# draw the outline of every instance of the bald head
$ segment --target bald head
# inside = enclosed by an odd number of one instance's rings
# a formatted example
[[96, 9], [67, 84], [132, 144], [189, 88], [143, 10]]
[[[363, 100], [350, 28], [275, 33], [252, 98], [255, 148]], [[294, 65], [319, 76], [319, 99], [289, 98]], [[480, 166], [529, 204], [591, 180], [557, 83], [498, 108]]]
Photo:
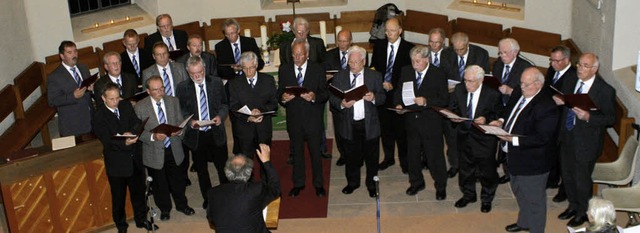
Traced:
[[401, 34], [402, 34], [402, 29], [400, 23], [400, 21], [396, 18], [389, 18], [385, 23], [385, 33], [387, 38], [390, 43], [394, 43], [399, 39]]
[[340, 51], [347, 51], [350, 46], [351, 46], [352, 42], [352, 35], [351, 31], [347, 30], [343, 30], [339, 32], [337, 36], [337, 44]]

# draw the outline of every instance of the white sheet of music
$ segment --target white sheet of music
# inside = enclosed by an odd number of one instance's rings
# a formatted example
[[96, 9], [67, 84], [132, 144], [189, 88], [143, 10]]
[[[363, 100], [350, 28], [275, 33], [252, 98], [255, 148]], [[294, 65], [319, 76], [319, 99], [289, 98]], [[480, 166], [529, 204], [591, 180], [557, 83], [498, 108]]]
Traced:
[[266, 221], [267, 214], [268, 206], [264, 208], [262, 212], [263, 216], [263, 219]]
[[414, 85], [412, 81], [408, 82], [404, 82], [402, 86], [402, 100], [405, 106], [410, 106], [415, 104], [415, 95], [413, 85]]

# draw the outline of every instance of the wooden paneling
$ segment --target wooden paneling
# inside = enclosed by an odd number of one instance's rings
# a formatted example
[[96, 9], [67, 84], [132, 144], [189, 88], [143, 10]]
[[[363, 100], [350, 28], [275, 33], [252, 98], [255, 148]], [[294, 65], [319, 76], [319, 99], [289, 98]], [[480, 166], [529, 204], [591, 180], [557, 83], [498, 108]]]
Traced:
[[[121, 53], [125, 51], [125, 48], [123, 44], [122, 39], [111, 40], [113, 41], [104, 42], [102, 45], [102, 50], [105, 52], [114, 51], [118, 53]], [[148, 34], [146, 33], [142, 33], [144, 34], [139, 34], [138, 36], [140, 40], [138, 46], [140, 49], [144, 48], [144, 41]]]
[[[326, 21], [326, 26], [327, 34], [335, 33], [335, 21], [331, 17], [329, 13], [311, 13], [309, 14], [296, 14], [296, 17], [302, 17], [306, 19], [309, 23], [309, 27], [310, 33], [308, 34], [320, 34], [320, 30], [319, 21]], [[279, 32], [281, 23], [288, 21], [293, 25], [293, 15], [276, 15], [274, 24], [276, 24], [271, 27], [275, 32]]]
[[457, 18], [453, 23], [453, 32], [464, 32], [468, 35], [471, 42], [473, 42], [493, 46], [497, 46], [500, 40], [505, 37], [501, 24], [492, 23], [462, 18]]
[[513, 38], [517, 40], [520, 46], [520, 51], [547, 56], [549, 56], [551, 49], [556, 46], [561, 45], [561, 35], [559, 34], [540, 31], [517, 27], [512, 27], [508, 35], [506, 36]]
[[447, 37], [450, 37], [452, 34], [452, 27], [447, 15], [442, 15], [430, 13], [411, 10], [407, 10], [406, 13], [403, 29], [407, 31], [415, 32], [424, 34], [428, 34], [429, 30], [433, 28], [442, 28], [445, 32]]

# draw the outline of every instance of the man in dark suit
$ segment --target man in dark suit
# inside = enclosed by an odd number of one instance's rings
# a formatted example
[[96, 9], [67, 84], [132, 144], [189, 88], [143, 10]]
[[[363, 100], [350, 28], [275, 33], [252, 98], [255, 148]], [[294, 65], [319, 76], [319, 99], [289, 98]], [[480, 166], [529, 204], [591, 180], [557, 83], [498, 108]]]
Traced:
[[[253, 158], [256, 149], [260, 143], [270, 145], [272, 138], [272, 118], [271, 114], [261, 114], [266, 112], [277, 111], [278, 103], [276, 96], [276, 84], [274, 78], [270, 75], [257, 72], [258, 62], [257, 55], [252, 52], [244, 52], [241, 56], [240, 61], [245, 77], [229, 80], [229, 92], [230, 96], [229, 105], [230, 111], [235, 115], [237, 127], [236, 133], [238, 134], [240, 150], [243, 155]], [[244, 108], [250, 111], [250, 115], [238, 112], [238, 111]]]
[[[287, 131], [291, 140], [293, 159], [293, 189], [289, 192], [289, 196], [296, 197], [305, 185], [305, 169], [304, 146], [306, 141], [310, 155], [313, 175], [313, 184], [316, 190], [316, 195], [321, 197], [326, 195], [323, 179], [322, 164], [320, 152], [320, 146], [322, 138], [323, 128], [324, 105], [328, 98], [325, 73], [325, 69], [319, 64], [308, 60], [309, 50], [309, 44], [304, 40], [297, 39], [293, 41], [292, 49], [293, 63], [280, 65], [278, 73], [278, 95], [281, 105], [286, 108]], [[297, 95], [288, 91], [287, 87], [304, 87], [308, 92]]]
[[[569, 48], [563, 45], [555, 46], [551, 51], [550, 58], [549, 57], [550, 64], [545, 81], [545, 86], [553, 87], [558, 90], [562, 90], [562, 84], [565, 78], [574, 76], [576, 75], [576, 71], [575, 67], [571, 65], [570, 56], [571, 56]], [[547, 188], [554, 188], [559, 187], [558, 192], [553, 199], [554, 202], [561, 202], [566, 200], [566, 193], [562, 184], [559, 184], [561, 175], [560, 162], [560, 148], [558, 144], [557, 135], [554, 136], [556, 143], [553, 145], [557, 148], [551, 152], [550, 160], [551, 158], [551, 169], [548, 182], [547, 183]], [[563, 122], [559, 121], [558, 124], [558, 128], [562, 127]], [[563, 110], [564, 106], [558, 106], [560, 112]]]
[[[126, 221], [125, 206], [127, 187], [129, 188], [130, 200], [134, 210], [134, 219], [138, 228], [144, 228], [148, 230], [159, 229], [156, 225], [151, 223], [145, 219], [148, 207], [145, 201], [145, 173], [140, 152], [136, 143], [139, 136], [136, 131], [140, 126], [141, 122], [136, 115], [132, 106], [128, 101], [121, 101], [120, 96], [120, 88], [115, 84], [110, 82], [105, 84], [103, 91], [100, 95], [105, 104], [98, 107], [93, 117], [94, 132], [103, 145], [103, 149], [104, 161], [111, 192], [112, 208], [112, 216], [119, 233], [127, 231], [128, 225]], [[135, 135], [131, 138], [114, 139], [113, 136], [118, 134], [121, 135]], [[119, 58], [117, 53], [114, 52], [115, 56]]]
[[205, 76], [212, 77], [218, 77], [217, 64], [215, 56], [209, 52], [203, 51], [203, 47], [202, 44], [203, 40], [201, 36], [197, 34], [194, 34], [189, 36], [187, 48], [190, 52], [185, 54], [175, 61], [181, 63], [187, 68], [187, 61], [190, 57], [199, 56], [204, 64], [205, 70]]
[[99, 106], [103, 104], [103, 98], [101, 98], [103, 91], [108, 83], [113, 83], [119, 86], [120, 92], [120, 96], [124, 99], [134, 96], [136, 93], [137, 86], [136, 81], [136, 77], [131, 74], [121, 72], [121, 64], [120, 55], [115, 52], [111, 51], [106, 53], [103, 57], [104, 67], [107, 71], [107, 75], [100, 78], [96, 82], [94, 86], [94, 98], [96, 102], [96, 106]]
[[544, 88], [544, 77], [536, 67], [526, 68], [521, 77], [520, 82], [522, 94], [519, 98], [511, 100], [503, 115], [503, 117], [490, 123], [492, 125], [501, 127], [509, 133], [517, 136], [497, 136], [501, 139], [500, 148], [505, 153], [508, 161], [507, 171], [511, 177], [511, 188], [516, 198], [519, 209], [518, 217], [516, 223], [506, 226], [506, 231], [515, 232], [528, 230], [533, 233], [545, 233], [546, 215], [546, 183], [550, 168], [548, 154], [551, 148], [552, 138], [556, 131], [556, 125], [559, 114], [548, 89]]
[[450, 56], [446, 57], [450, 60], [447, 63], [451, 65], [448, 73], [450, 74], [449, 79], [460, 81], [463, 81], [464, 73], [465, 68], [474, 65], [480, 66], [483, 70], [488, 71], [489, 69], [489, 59], [488, 52], [484, 49], [475, 45], [469, 44], [469, 39], [467, 34], [462, 32], [458, 32], [452, 35], [451, 40], [452, 46], [448, 52]]
[[235, 57], [239, 58], [242, 53], [250, 51], [256, 54], [258, 61], [257, 71], [261, 70], [264, 66], [264, 62], [261, 56], [260, 49], [257, 45], [255, 39], [249, 37], [239, 36], [240, 28], [239, 23], [234, 19], [226, 19], [222, 25], [222, 31], [226, 37], [222, 41], [218, 42], [215, 46], [216, 55], [218, 59], [218, 76], [224, 79], [230, 79], [237, 76], [241, 70], [241, 66], [230, 66], [230, 64], [237, 64], [240, 62]]
[[[307, 20], [303, 18], [299, 17], [294, 19], [292, 27], [295, 37], [294, 39], [299, 39], [306, 40], [309, 44], [309, 60], [313, 62], [319, 63], [323, 63], [325, 57], [326, 52], [326, 48], [323, 40], [320, 38], [313, 37], [309, 35], [309, 24]], [[294, 41], [285, 41], [280, 44], [280, 60], [281, 64], [288, 64], [293, 62], [292, 52], [292, 48], [291, 43]]]
[[[188, 76], [184, 67], [183, 63], [170, 62], [169, 57], [169, 51], [165, 43], [157, 43], [153, 45], [153, 57], [155, 61], [155, 65], [153, 65], [143, 71], [143, 82], [146, 83], [146, 80], [153, 76], [159, 76], [163, 79], [164, 90], [166, 95], [175, 97], [175, 91], [179, 83], [185, 80], [188, 80]], [[142, 88], [146, 91], [146, 85]]]
[[154, 44], [161, 41], [168, 47], [168, 51], [178, 50], [187, 51], [187, 33], [182, 30], [174, 30], [171, 16], [168, 14], [161, 14], [156, 17], [157, 32], [150, 35], [145, 39], [145, 48], [149, 53], [153, 53], [153, 49], [155, 48]]
[[455, 123], [455, 129], [457, 138], [460, 164], [459, 186], [464, 196], [455, 202], [455, 207], [462, 208], [469, 204], [477, 201], [476, 188], [476, 180], [479, 179], [481, 183], [481, 212], [486, 213], [491, 211], [491, 205], [498, 183], [498, 174], [496, 170], [496, 162], [495, 155], [497, 147], [497, 137], [485, 134], [472, 125], [472, 122], [481, 125], [486, 124], [499, 118], [502, 113], [501, 94], [495, 89], [483, 84], [485, 71], [479, 65], [469, 65], [464, 72], [464, 85], [457, 85], [451, 97], [449, 108], [458, 115], [473, 120], [450, 119]]
[[122, 70], [124, 73], [135, 74], [136, 76], [137, 86], [142, 86], [142, 71], [154, 64], [151, 53], [138, 47], [140, 39], [137, 32], [133, 29], [127, 29], [123, 36], [123, 43], [126, 49], [127, 50], [120, 54], [122, 63]]
[[91, 76], [86, 65], [82, 64], [77, 64], [78, 59], [78, 55], [75, 43], [70, 41], [63, 41], [58, 48], [60, 58], [62, 62], [47, 78], [47, 94], [48, 104], [52, 107], [56, 108], [58, 115], [58, 124], [60, 136], [76, 136], [92, 132], [91, 118], [94, 108], [91, 99], [91, 92], [93, 89], [93, 84], [88, 87], [80, 87], [83, 80]]
[[[431, 176], [434, 180], [437, 201], [446, 199], [447, 170], [443, 152], [443, 145], [442, 116], [432, 107], [447, 107], [449, 99], [446, 74], [442, 70], [429, 64], [430, 56], [429, 47], [418, 45], [410, 50], [411, 65], [402, 68], [400, 80], [397, 87], [399, 91], [395, 92], [394, 101], [395, 109], [399, 111], [405, 109], [411, 111], [406, 113], [398, 112], [405, 117], [404, 121], [407, 134], [408, 153], [407, 157], [410, 186], [405, 193], [412, 196], [425, 188], [425, 183], [422, 173], [422, 160], [421, 155], [425, 155]], [[404, 85], [410, 85], [415, 95], [411, 96], [403, 95]]]
[[[569, 201], [569, 207], [557, 217], [562, 220], [572, 218], [566, 225], [573, 227], [581, 225], [587, 221], [586, 213], [588, 205], [588, 200], [592, 197], [593, 191], [592, 187], [593, 183], [591, 176], [597, 159], [601, 154], [607, 127], [614, 124], [616, 116], [615, 107], [615, 89], [605, 82], [597, 73], [599, 66], [599, 59], [595, 54], [587, 53], [581, 55], [577, 67], [577, 76], [568, 76], [563, 83], [562, 93], [578, 93], [587, 94], [598, 109], [584, 109], [574, 106], [564, 109], [561, 119], [563, 123], [559, 134], [561, 150], [561, 168], [563, 184]], [[558, 105], [565, 105], [562, 100], [554, 95], [554, 99]]]
[[445, 52], [445, 42], [446, 35], [445, 31], [441, 28], [431, 28], [428, 33], [428, 42], [427, 46], [429, 47], [430, 51], [430, 64], [436, 67], [438, 67], [445, 71], [447, 71], [449, 66], [447, 56], [450, 55]]
[[152, 133], [151, 130], [164, 123], [175, 126], [177, 126], [183, 121], [183, 117], [180, 111], [179, 100], [171, 96], [165, 95], [162, 78], [159, 76], [153, 76], [148, 78], [145, 82], [146, 89], [149, 96], [139, 101], [135, 106], [136, 115], [141, 119], [149, 118], [139, 139], [142, 143], [143, 163], [147, 168], [149, 174], [153, 179], [152, 185], [154, 201], [161, 211], [160, 220], [165, 221], [170, 219], [170, 212], [172, 208], [171, 195], [177, 210], [187, 215], [193, 215], [195, 212], [188, 204], [185, 194], [185, 189], [186, 185], [183, 172], [185, 171], [179, 166], [184, 162], [184, 152], [182, 147], [183, 131], [174, 132], [169, 135], [162, 133]]
[[[492, 73], [494, 77], [498, 78], [502, 84], [499, 88], [499, 90], [502, 94], [502, 102], [505, 107], [508, 103], [514, 89], [517, 90], [520, 85], [520, 78], [523, 71], [527, 68], [534, 65], [529, 62], [519, 57], [519, 50], [520, 48], [518, 42], [512, 38], [505, 38], [499, 41], [498, 50], [499, 48], [499, 59], [493, 65]], [[506, 166], [506, 159], [504, 153], [499, 153], [498, 162], [503, 164], [504, 169]], [[499, 183], [502, 184], [509, 182], [509, 176], [505, 171], [505, 175], [500, 178]], [[519, 94], [517, 95], [513, 95], [513, 98], [520, 98]]]
[[378, 40], [374, 45], [371, 63], [372, 67], [383, 75], [383, 87], [386, 92], [386, 104], [378, 107], [378, 111], [380, 116], [381, 132], [382, 130], [381, 138], [384, 155], [384, 160], [379, 164], [379, 169], [383, 170], [395, 164], [394, 154], [396, 142], [398, 147], [398, 154], [399, 160], [403, 173], [406, 173], [408, 165], [406, 161], [407, 151], [407, 142], [406, 133], [404, 129], [404, 117], [386, 109], [394, 107], [394, 94], [399, 87], [400, 74], [401, 68], [412, 63], [409, 55], [409, 51], [414, 45], [401, 37], [402, 32], [402, 28], [397, 18], [390, 18], [385, 22], [386, 32], [386, 40]]
[[355, 101], [356, 100], [347, 101], [334, 95], [330, 95], [330, 103], [331, 107], [339, 111], [341, 115], [341, 121], [333, 123], [338, 125], [339, 133], [345, 138], [346, 160], [345, 173], [347, 180], [347, 185], [342, 189], [342, 193], [347, 194], [351, 194], [356, 189], [360, 187], [360, 172], [363, 161], [366, 167], [366, 174], [365, 183], [370, 197], [377, 197], [376, 187], [373, 179], [378, 173], [379, 147], [380, 125], [376, 105], [380, 105], [384, 104], [386, 96], [382, 87], [382, 78], [379, 73], [364, 67], [366, 60], [366, 50], [358, 46], [352, 46], [349, 50], [349, 70], [342, 70], [336, 74], [332, 83], [335, 87], [343, 91], [365, 85], [369, 92], [364, 95], [361, 100]]
[[182, 82], [178, 84], [177, 93], [183, 116], [193, 115], [188, 125], [184, 139], [184, 144], [190, 148], [193, 153], [194, 167], [198, 175], [199, 186], [202, 195], [204, 199], [203, 208], [206, 209], [208, 205], [207, 200], [207, 191], [212, 187], [208, 167], [208, 161], [214, 161], [220, 184], [228, 182], [224, 173], [224, 165], [227, 160], [228, 156], [225, 128], [223, 123], [228, 113], [228, 108], [226, 96], [223, 89], [222, 82], [218, 77], [213, 76], [209, 76], [205, 73], [206, 65], [201, 57], [197, 56], [192, 56], [186, 61], [187, 69], [190, 79]]
[[211, 207], [207, 209], [207, 218], [211, 226], [219, 233], [253, 232], [260, 233], [268, 233], [262, 213], [263, 209], [280, 195], [280, 183], [276, 172], [270, 160], [270, 149], [268, 145], [264, 144], [260, 144], [260, 149], [256, 149], [256, 153], [263, 164], [267, 179], [260, 182], [249, 181], [253, 167], [253, 160], [242, 155], [236, 155], [228, 161], [225, 167], [226, 176], [231, 182], [217, 186], [211, 189], [208, 194], [208, 198]]

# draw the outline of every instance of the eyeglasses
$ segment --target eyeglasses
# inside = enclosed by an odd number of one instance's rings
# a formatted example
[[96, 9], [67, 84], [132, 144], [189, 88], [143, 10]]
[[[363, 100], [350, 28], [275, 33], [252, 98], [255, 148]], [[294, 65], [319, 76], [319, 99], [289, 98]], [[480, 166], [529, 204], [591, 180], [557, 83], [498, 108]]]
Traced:
[[551, 59], [550, 57], [549, 62], [556, 63], [564, 62], [563, 61], [567, 58], [557, 59], [559, 60], [553, 59]]
[[251, 66], [247, 67], [242, 67], [243, 70], [253, 70], [257, 69], [257, 66]]
[[523, 88], [526, 88], [536, 83], [538, 81], [532, 81], [534, 82], [527, 83], [521, 82], [520, 86]]
[[575, 65], [578, 67], [576, 68], [586, 69], [590, 69], [596, 67], [595, 65], [589, 66], [589, 65], [585, 63], [581, 64], [579, 63]]

